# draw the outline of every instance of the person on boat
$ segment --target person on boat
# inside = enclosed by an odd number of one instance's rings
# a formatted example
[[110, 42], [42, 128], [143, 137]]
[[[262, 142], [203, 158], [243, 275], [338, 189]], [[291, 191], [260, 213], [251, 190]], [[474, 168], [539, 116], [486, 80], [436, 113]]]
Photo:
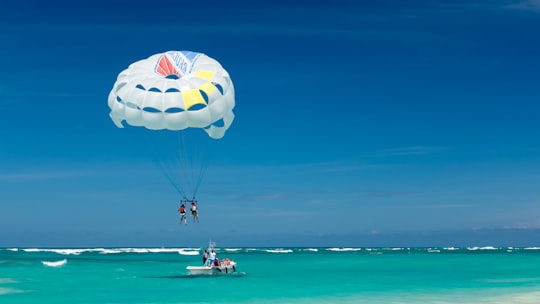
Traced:
[[182, 219], [187, 226], [187, 221], [186, 210], [185, 205], [182, 203], [178, 210], [181, 215], [180, 224], [182, 223]]
[[213, 249], [210, 253], [210, 266], [214, 266], [216, 259], [216, 254], [214, 250]]
[[194, 221], [199, 222], [198, 213], [197, 205], [196, 205], [195, 201], [192, 201], [191, 204], [191, 214], [194, 220]]
[[208, 250], [205, 249], [203, 255], [203, 265], [205, 265], [208, 258]]

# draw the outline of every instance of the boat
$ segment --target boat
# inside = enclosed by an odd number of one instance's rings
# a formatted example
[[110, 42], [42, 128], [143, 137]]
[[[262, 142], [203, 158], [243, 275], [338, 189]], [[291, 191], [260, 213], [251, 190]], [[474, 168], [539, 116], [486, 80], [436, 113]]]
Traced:
[[219, 266], [214, 265], [210, 266], [205, 265], [201, 266], [188, 266], [186, 267], [190, 274], [195, 275], [209, 275], [228, 274], [232, 274], [236, 272], [236, 262], [232, 261], [231, 260], [229, 265], [224, 265], [221, 262]]
[[[212, 275], [227, 274], [231, 274], [236, 273], [236, 267], [237, 263], [227, 258], [220, 260], [216, 257], [216, 260], [212, 266], [209, 258], [204, 265], [196, 266], [187, 266], [186, 268], [189, 272], [189, 274], [194, 275]], [[215, 242], [210, 242], [208, 248], [208, 252], [212, 252], [215, 247]]]

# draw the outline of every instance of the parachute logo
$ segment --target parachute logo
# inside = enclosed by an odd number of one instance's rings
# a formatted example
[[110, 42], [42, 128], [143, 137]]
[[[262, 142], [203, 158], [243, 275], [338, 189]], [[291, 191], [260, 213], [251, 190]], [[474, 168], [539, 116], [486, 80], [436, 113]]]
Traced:
[[159, 60], [157, 65], [155, 69], [156, 72], [166, 78], [175, 79], [177, 79], [184, 75], [179, 75], [178, 71], [174, 66], [173, 62], [171, 61], [167, 55], [163, 55]]
[[172, 130], [182, 130], [188, 128], [202, 128], [211, 138], [221, 139], [234, 120], [233, 109], [235, 105], [234, 87], [230, 76], [218, 61], [204, 54], [190, 51], [167, 51], [136, 62], [120, 73], [109, 95], [108, 104], [111, 110], [110, 117], [117, 127], [124, 128], [123, 122], [133, 126], [143, 127], [153, 130], [167, 129]]
[[180, 52], [176, 51], [169, 51], [162, 55], [161, 56], [156, 66], [155, 71], [159, 74], [166, 78], [173, 79], [178, 79], [182, 77], [187, 73], [191, 72], [195, 60], [199, 57], [200, 53], [185, 51]]

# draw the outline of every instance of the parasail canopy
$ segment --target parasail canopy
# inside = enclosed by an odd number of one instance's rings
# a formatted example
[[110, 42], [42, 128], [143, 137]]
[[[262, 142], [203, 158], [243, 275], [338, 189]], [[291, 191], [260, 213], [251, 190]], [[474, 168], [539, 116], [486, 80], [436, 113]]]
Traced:
[[[161, 170], [170, 182], [184, 199], [194, 200], [206, 167], [206, 162], [204, 142], [222, 138], [234, 119], [235, 94], [233, 84], [228, 73], [218, 61], [204, 54], [190, 51], [167, 51], [133, 63], [119, 74], [108, 97], [108, 105], [110, 109], [110, 117], [117, 127], [123, 128], [125, 124], [137, 127], [143, 127], [150, 130], [167, 130], [178, 131], [188, 129], [203, 129], [208, 135], [201, 132], [191, 140], [187, 140], [188, 136], [184, 132], [150, 132], [152, 140], [165, 133], [170, 133], [177, 138], [163, 145], [147, 145], [153, 154], [162, 151], [167, 153], [156, 159]], [[177, 144], [172, 149], [169, 144]]]
[[157, 54], [131, 64], [128, 68], [120, 73], [108, 97], [108, 105], [110, 109], [110, 117], [117, 127], [124, 128], [123, 121], [132, 126], [143, 127], [153, 130], [181, 130], [189, 128], [201, 128], [212, 138], [221, 139], [234, 120], [233, 109], [235, 105], [234, 88], [233, 84], [228, 73], [218, 61], [204, 54], [190, 51], [169, 51], [164, 53]]

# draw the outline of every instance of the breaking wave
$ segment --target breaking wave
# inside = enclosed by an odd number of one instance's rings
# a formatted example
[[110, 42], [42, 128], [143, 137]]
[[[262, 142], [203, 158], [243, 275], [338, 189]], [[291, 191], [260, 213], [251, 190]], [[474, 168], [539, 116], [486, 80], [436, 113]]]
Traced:
[[[540, 247], [504, 247], [484, 246], [482, 247], [247, 247], [215, 248], [217, 253], [238, 254], [252, 253], [257, 254], [289, 254], [293, 253], [314, 254], [383, 254], [418, 253], [441, 254], [464, 253], [496, 253], [500, 252], [511, 253], [539, 252]], [[128, 248], [0, 248], [0, 255], [5, 254], [9, 255], [16, 254], [36, 254], [43, 259], [52, 258], [56, 255], [65, 256], [107, 255], [140, 254], [177, 254], [187, 256], [201, 255], [202, 247], [152, 248], [142, 248], [130, 247]]]
[[330, 251], [342, 252], [351, 251], [359, 251], [362, 249], [360, 248], [328, 248], [325, 250]]
[[266, 251], [264, 252], [273, 253], [291, 253], [294, 251], [291, 249], [267, 249], [263, 251]]
[[62, 259], [64, 260], [54, 261], [42, 261], [42, 264], [49, 267], [61, 267], [67, 264], [67, 259]]
[[200, 255], [199, 250], [188, 250], [180, 249], [178, 252], [179, 254], [184, 255]]

